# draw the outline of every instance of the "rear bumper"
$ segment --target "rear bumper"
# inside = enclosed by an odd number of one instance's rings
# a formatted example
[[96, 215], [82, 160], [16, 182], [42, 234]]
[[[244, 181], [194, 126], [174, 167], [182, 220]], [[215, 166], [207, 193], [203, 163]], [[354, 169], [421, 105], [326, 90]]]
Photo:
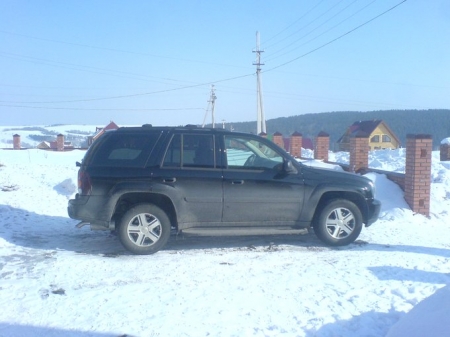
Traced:
[[68, 214], [70, 218], [78, 220], [84, 220], [82, 214], [84, 213], [83, 210], [89, 198], [90, 197], [87, 197], [81, 196], [77, 194], [75, 199], [70, 199], [68, 202]]
[[82, 221], [91, 223], [104, 224], [108, 224], [111, 219], [111, 211], [107, 205], [106, 206], [104, 198], [100, 198], [95, 196], [82, 196], [77, 193], [75, 199], [69, 199], [67, 211], [70, 218]]
[[378, 220], [379, 215], [381, 208], [381, 203], [379, 200], [373, 199], [368, 205], [369, 208], [368, 217], [367, 221], [365, 226], [368, 227]]

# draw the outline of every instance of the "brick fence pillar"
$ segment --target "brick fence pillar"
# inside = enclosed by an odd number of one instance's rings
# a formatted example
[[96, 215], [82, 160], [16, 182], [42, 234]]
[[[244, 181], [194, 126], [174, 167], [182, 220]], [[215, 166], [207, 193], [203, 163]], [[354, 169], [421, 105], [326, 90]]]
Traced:
[[16, 150], [20, 150], [21, 148], [21, 140], [20, 135], [16, 134], [14, 134], [13, 137], [13, 149]]
[[361, 169], [368, 168], [368, 162], [369, 142], [369, 138], [365, 135], [356, 135], [350, 138], [350, 164], [349, 168], [351, 172], [357, 172]]
[[301, 157], [302, 143], [302, 134], [296, 131], [291, 135], [290, 142], [290, 147], [289, 151], [292, 156], [299, 158]]
[[405, 199], [413, 211], [424, 215], [428, 217], [430, 210], [430, 195], [431, 175], [432, 135], [422, 135], [424, 134], [415, 135], [407, 134], [406, 152], [405, 175]]
[[57, 145], [57, 151], [63, 151], [64, 149], [64, 135], [60, 134], [57, 135], [57, 141], [56, 139]]
[[273, 142], [277, 145], [283, 149], [284, 149], [284, 143], [282, 134], [279, 132], [275, 132], [273, 135]]
[[314, 159], [322, 160], [326, 162], [327, 160], [328, 162], [329, 141], [329, 136], [330, 135], [325, 132], [321, 131], [316, 138], [315, 148], [314, 155]]
[[440, 161], [450, 161], [450, 144], [445, 143], [441, 143], [440, 148]]

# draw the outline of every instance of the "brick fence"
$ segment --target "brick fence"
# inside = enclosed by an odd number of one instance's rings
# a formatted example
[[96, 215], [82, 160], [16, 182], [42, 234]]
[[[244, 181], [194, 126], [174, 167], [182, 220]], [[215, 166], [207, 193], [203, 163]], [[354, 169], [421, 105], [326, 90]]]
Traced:
[[[45, 148], [42, 150], [64, 151], [67, 150], [65, 146], [65, 138], [63, 134], [58, 134], [56, 140], [56, 145], [55, 147]], [[22, 148], [21, 145], [21, 136], [17, 134], [13, 134], [13, 150], [22, 150], [20, 149], [26, 150], [26, 148]], [[71, 151], [73, 148], [72, 146]]]
[[314, 150], [314, 159], [326, 161], [328, 161], [329, 143], [329, 134], [325, 133], [326, 132], [321, 131], [316, 138], [316, 140]]
[[302, 134], [297, 132], [295, 132], [291, 135], [290, 139], [290, 143], [289, 152], [290, 152], [292, 156], [300, 158], [301, 157], [302, 141]]
[[350, 139], [350, 170], [353, 172], [365, 173], [366, 172], [373, 172], [385, 174], [389, 179], [397, 183], [404, 190], [404, 198], [413, 211], [428, 216], [430, 212], [431, 163], [432, 145], [432, 139], [431, 135], [420, 135], [408, 134], [407, 138], [405, 164], [405, 174], [372, 169], [368, 167], [368, 152], [369, 141], [368, 137], [356, 136]]
[[450, 161], [450, 144], [441, 144], [440, 147], [440, 160], [443, 161]]
[[356, 134], [354, 137], [350, 138], [350, 172], [359, 172], [363, 169], [367, 169], [368, 167], [369, 142], [369, 138], [365, 135]]
[[13, 137], [13, 149], [16, 150], [20, 150], [21, 148], [21, 139], [20, 135], [16, 134], [14, 134]]
[[56, 146], [56, 150], [59, 151], [64, 151], [64, 135], [60, 134], [57, 135]]
[[406, 154], [405, 177], [405, 198], [412, 210], [421, 214], [429, 216], [430, 204], [431, 168], [432, 140], [431, 135], [415, 135], [407, 134]]
[[[363, 134], [356, 134], [350, 140], [350, 161], [349, 165], [344, 165], [340, 163], [333, 163], [341, 166], [347, 171], [363, 174], [370, 172], [385, 174], [387, 178], [396, 183], [401, 187], [404, 192], [404, 196], [406, 201], [413, 211], [424, 215], [429, 216], [430, 212], [431, 161], [432, 147], [432, 135], [414, 134], [407, 135], [406, 153], [405, 162], [405, 173], [393, 172], [369, 168], [369, 139], [367, 135]], [[324, 132], [320, 132], [316, 138], [315, 145], [314, 158], [328, 162], [329, 140], [329, 135]], [[290, 153], [295, 157], [301, 158], [302, 138], [302, 134], [295, 132], [290, 136], [289, 149]], [[441, 146], [441, 160], [450, 160], [450, 145], [443, 144], [447, 146]], [[273, 135], [274, 142], [281, 146], [282, 142], [282, 136], [279, 132]]]

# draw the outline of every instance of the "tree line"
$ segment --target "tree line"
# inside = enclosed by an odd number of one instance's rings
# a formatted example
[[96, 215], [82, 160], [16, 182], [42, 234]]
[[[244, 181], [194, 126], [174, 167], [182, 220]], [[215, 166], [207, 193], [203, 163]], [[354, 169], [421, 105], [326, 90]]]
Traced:
[[[272, 119], [266, 121], [268, 135], [278, 132], [282, 133], [285, 137], [289, 136], [296, 131], [301, 133], [304, 138], [308, 138], [315, 139], [319, 132], [324, 131], [330, 135], [330, 148], [334, 149], [337, 141], [345, 132], [350, 125], [357, 121], [370, 120], [383, 120], [400, 140], [402, 147], [406, 145], [406, 138], [407, 134], [428, 134], [432, 136], [433, 140], [433, 149], [437, 149], [443, 139], [450, 137], [450, 109], [435, 109], [431, 110], [386, 110], [365, 112], [349, 111], [330, 112], [298, 115], [297, 116], [283, 117]], [[236, 123], [228, 123], [227, 127], [232, 127], [234, 131], [256, 133], [256, 122], [238, 122]]]

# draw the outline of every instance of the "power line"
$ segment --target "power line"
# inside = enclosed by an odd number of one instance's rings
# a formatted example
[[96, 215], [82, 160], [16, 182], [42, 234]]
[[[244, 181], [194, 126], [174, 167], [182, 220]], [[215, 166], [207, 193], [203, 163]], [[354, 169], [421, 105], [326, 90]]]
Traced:
[[214, 81], [198, 84], [168, 89], [150, 92], [133, 94], [125, 95], [112, 96], [99, 98], [83, 99], [76, 100], [54, 101], [30, 101], [26, 102], [22, 101], [0, 101], [0, 103], [7, 103], [30, 104], [48, 104], [67, 103], [84, 102], [105, 100], [125, 98], [150, 95], [161, 93], [169, 92], [192, 88], [224, 82], [238, 79], [251, 76], [255, 75], [253, 73], [247, 74], [225, 79]]
[[[184, 82], [179, 80], [168, 78], [163, 78], [133, 73], [96, 67], [81, 65], [76, 64], [33, 57], [11, 53], [0, 51], [0, 55], [14, 59], [17, 59], [28, 62], [44, 64], [44, 65], [61, 68], [87, 72], [91, 73], [108, 75], [123, 78], [129, 78], [150, 81], [146, 78], [153, 78], [166, 81], [179, 82]], [[153, 82], [160, 83], [165, 83], [161, 82], [153, 80]], [[123, 76], [125, 75], [132, 75], [130, 76]], [[138, 78], [143, 76], [144, 78]]]
[[339, 5], [340, 3], [344, 1], [345, 0], [341, 0], [335, 4], [330, 8], [324, 12], [308, 23], [296, 31], [292, 33], [283, 39], [279, 41], [276, 43], [272, 44], [272, 46], [284, 41], [290, 37], [294, 35], [303, 30], [315, 22], [320, 18], [322, 17]]
[[11, 35], [13, 35], [36, 40], [69, 45], [87, 48], [122, 53], [136, 55], [155, 57], [157, 58], [172, 59], [178, 61], [182, 61], [196, 63], [215, 65], [222, 66], [237, 67], [237, 66], [226, 64], [219, 64], [211, 62], [195, 60], [178, 58], [177, 57], [158, 55], [140, 52], [130, 51], [113, 48], [106, 47], [102, 47], [79, 43], [68, 42], [66, 41], [56, 40], [38, 37], [23, 34], [0, 30], [0, 33]]
[[[321, 0], [321, 1], [299, 18], [278, 33], [271, 37], [272, 38], [267, 39], [265, 43], [266, 43], [272, 40], [283, 33], [284, 32], [301, 20], [305, 17], [320, 5], [326, 0]], [[272, 46], [277, 44], [283, 40], [280, 41], [266, 47], [264, 44], [265, 49], [266, 48], [270, 48]]]
[[[400, 82], [393, 82], [377, 80], [370, 79], [356, 78], [336, 76], [328, 76], [312, 74], [295, 72], [291, 72], [277, 71], [280, 73], [286, 73], [292, 75], [302, 76], [309, 77], [315, 77], [319, 78], [332, 79], [342, 81], [342, 80], [347, 81], [359, 82], [389, 85], [403, 86], [420, 87], [429, 88], [450, 89], [449, 86], [445, 86], [431, 85], [414, 83]], [[449, 84], [450, 85], [450, 81]]]
[[[295, 40], [290, 44], [270, 54], [271, 57], [268, 59], [269, 61], [284, 55], [297, 49], [305, 44], [306, 44], [312, 41], [338, 26], [352, 17], [367, 7], [368, 7], [368, 5], [363, 8], [352, 15], [343, 20], [338, 24], [329, 29], [323, 33], [310, 40], [298, 47], [293, 49], [288, 52], [276, 57], [273, 56], [275, 56], [281, 52], [286, 49], [305, 38], [320, 28], [340, 14], [347, 9], [352, 5], [358, 1], [359, 0], [355, 0], [349, 4], [345, 7], [310, 31], [299, 38]], [[376, 1], [378, 0], [373, 0], [369, 5]]]
[[272, 71], [279, 68], [284, 66], [293, 62], [325, 47], [344, 37], [345, 36], [350, 34], [366, 25], [382, 16], [391, 11], [402, 4], [408, 0], [404, 0], [399, 3], [378, 15], [371, 19], [345, 33], [330, 41], [322, 45], [291, 60], [283, 63], [277, 66], [264, 71], [265, 72]]
[[[220, 80], [185, 86], [175, 88], [149, 92], [126, 95], [121, 95], [97, 98], [73, 100], [55, 101], [31, 101], [27, 102], [19, 101], [0, 101], [0, 103], [36, 104], [45, 104], [68, 103], [83, 102], [107, 100], [133, 97], [149, 95], [181, 90], [224, 82], [252, 76], [256, 73], [246, 74]], [[399, 3], [371, 19], [345, 33], [332, 40], [325, 43], [320, 46], [289, 61], [283, 63], [275, 67], [265, 70], [264, 72], [271, 71], [282, 67], [308, 55], [325, 47], [326, 46], [331, 44], [359, 29], [389, 12], [408, 0], [404, 0]], [[8, 105], [0, 105], [4, 107]], [[112, 109], [104, 109], [108, 111]], [[6, 33], [5, 32], [0, 30], [0, 32]], [[101, 110], [99, 109], [91, 109], [94, 110]], [[27, 105], [22, 107], [28, 107]], [[57, 41], [62, 43], [61, 41]]]
[[35, 106], [17, 105], [12, 105], [0, 104], [0, 106], [6, 107], [19, 108], [41, 109], [52, 110], [66, 110], [89, 111], [164, 111], [199, 110], [205, 110], [202, 108], [137, 108], [139, 109], [131, 108], [90, 108], [56, 107], [39, 107]]

